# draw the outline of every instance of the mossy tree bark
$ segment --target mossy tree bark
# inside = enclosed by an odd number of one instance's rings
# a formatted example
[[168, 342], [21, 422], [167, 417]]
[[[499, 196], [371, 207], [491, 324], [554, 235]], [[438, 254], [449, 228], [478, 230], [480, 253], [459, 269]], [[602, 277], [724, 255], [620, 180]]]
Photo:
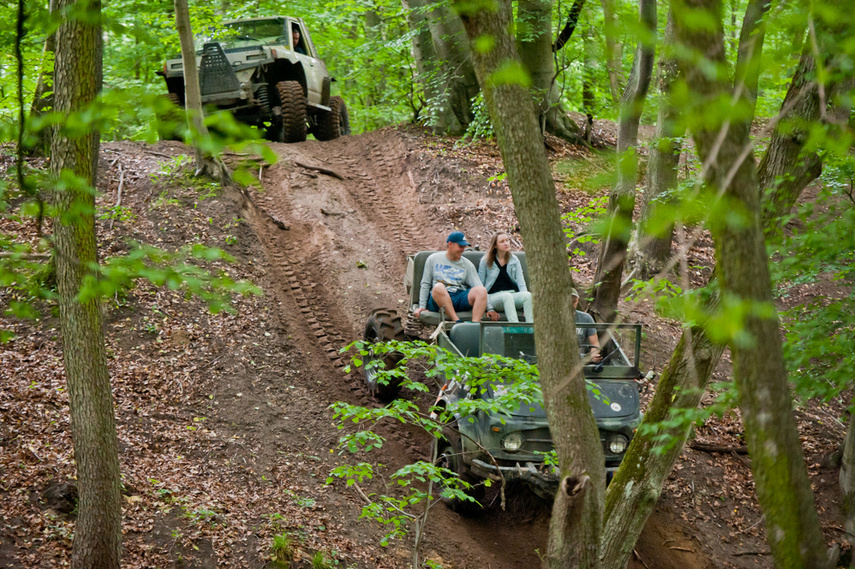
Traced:
[[[783, 357], [778, 319], [774, 305], [766, 251], [760, 224], [759, 184], [753, 157], [749, 135], [750, 120], [721, 116], [719, 126], [694, 124], [692, 134], [705, 169], [704, 178], [710, 188], [720, 193], [719, 214], [711, 223], [721, 290], [728, 299], [745, 305], [742, 327], [745, 335], [728, 342], [733, 355], [734, 378], [747, 441], [758, 499], [763, 510], [768, 540], [776, 566], [820, 568], [833, 566], [825, 547], [792, 410], [792, 404]], [[684, 0], [679, 10], [675, 8], [675, 23], [678, 41], [720, 69], [725, 66], [724, 39], [720, 0]], [[723, 74], [704, 73], [700, 67], [682, 61], [681, 66], [687, 82], [692, 112], [701, 112], [730, 92], [730, 87], [722, 78]], [[700, 12], [707, 12], [717, 24], [715, 28], [694, 25]]]
[[185, 89], [185, 107], [188, 119], [188, 125], [194, 134], [193, 146], [196, 169], [196, 176], [207, 176], [224, 183], [230, 180], [230, 174], [226, 166], [219, 157], [206, 155], [196, 137], [207, 137], [209, 133], [204, 121], [204, 112], [202, 106], [200, 85], [196, 60], [196, 52], [194, 44], [189, 12], [188, 0], [174, 0], [176, 27], [180, 39]]
[[[608, 207], [609, 229], [599, 254], [595, 279], [597, 286], [594, 292], [595, 297], [590, 309], [603, 322], [614, 322], [631, 231], [636, 189], [638, 128], [651, 77], [655, 52], [655, 41], [651, 37], [640, 37], [631, 74], [621, 101], [617, 143], [617, 180], [610, 196]], [[656, 0], [639, 0], [640, 24], [650, 36], [654, 36], [656, 31]]]
[[[711, 341], [702, 324], [684, 332], [672, 357], [660, 377], [654, 397], [645, 415], [642, 426], [625, 455], [624, 464], [633, 466], [620, 469], [607, 490], [604, 526], [603, 567], [621, 567], [625, 565], [654, 505], [664, 483], [680, 454], [691, 432], [691, 425], [662, 426], [660, 421], [670, 418], [672, 411], [696, 409], [704, 394], [713, 370], [720, 360], [724, 347]], [[672, 439], [674, 443], [661, 457], [661, 461], [649, 460], [651, 450], [657, 446], [654, 435]], [[777, 176], [761, 176], [761, 191], [777, 187], [785, 171], [780, 171]], [[791, 206], [812, 179], [802, 177], [799, 184], [791, 187]], [[782, 138], [773, 140], [763, 158], [781, 153], [780, 145], [786, 145], [790, 142]], [[768, 207], [762, 224], [767, 233], [779, 224], [779, 219], [768, 214]], [[708, 314], [716, 312], [719, 301], [716, 293], [709, 300], [705, 310]], [[797, 85], [803, 85], [804, 81], [797, 69], [791, 83], [791, 90]], [[643, 427], [659, 425], [654, 433], [647, 433]], [[743, 24], [753, 26], [758, 22], [746, 18]], [[756, 44], [756, 49], [762, 49], [762, 42]], [[819, 98], [815, 89], [812, 96]], [[716, 280], [714, 274], [710, 286]], [[751, 37], [750, 33], [740, 37]], [[758, 3], [764, 0], [751, 0]]]
[[[75, 525], [71, 563], [72, 569], [119, 568], [121, 555], [121, 506], [119, 461], [112, 393], [106, 360], [105, 345], [99, 299], [77, 300], [86, 278], [97, 277], [91, 268], [97, 261], [95, 226], [95, 186], [100, 133], [91, 130], [82, 135], [68, 132], [59, 126], [53, 134], [51, 148], [51, 174], [58, 181], [53, 196], [60, 215], [54, 224], [55, 255], [64, 364], [68, 389], [73, 443], [79, 490], [79, 514]], [[84, 10], [83, 17], [63, 21], [57, 32], [57, 47], [54, 77], [54, 104], [56, 111], [65, 115], [82, 111], [93, 102], [102, 87], [102, 67], [101, 4], [96, 0], [76, 7]], [[77, 4], [74, 0], [57, 0], [57, 10], [66, 11]]]
[[[599, 567], [599, 551], [605, 483], [604, 459], [597, 429], [588, 401], [578, 354], [574, 315], [570, 294], [571, 279], [567, 269], [566, 248], [555, 190], [530, 94], [520, 79], [525, 76], [513, 39], [510, 35], [511, 0], [500, 0], [490, 4], [455, 3], [473, 46], [489, 44], [491, 49], [484, 51], [473, 49], [476, 70], [491, 117], [505, 166], [531, 269], [531, 287], [535, 303], [552, 306], [552, 310], [538, 312], [535, 331], [539, 357], [539, 368], [545, 404], [560, 465], [561, 484], [553, 508], [546, 562], [547, 567]], [[497, 69], [518, 70], [515, 78], [509, 80], [508, 73], [496, 74]]]

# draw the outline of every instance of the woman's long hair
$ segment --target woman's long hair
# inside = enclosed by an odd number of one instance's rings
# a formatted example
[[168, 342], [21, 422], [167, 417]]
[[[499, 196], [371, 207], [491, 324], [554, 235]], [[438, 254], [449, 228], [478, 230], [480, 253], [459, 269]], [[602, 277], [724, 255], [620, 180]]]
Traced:
[[[498, 238], [502, 235], [509, 235], [505, 232], [501, 231], [494, 234], [491, 240], [486, 256], [486, 265], [491, 268], [497, 256], [497, 244]], [[510, 253], [509, 258], [510, 260]]]

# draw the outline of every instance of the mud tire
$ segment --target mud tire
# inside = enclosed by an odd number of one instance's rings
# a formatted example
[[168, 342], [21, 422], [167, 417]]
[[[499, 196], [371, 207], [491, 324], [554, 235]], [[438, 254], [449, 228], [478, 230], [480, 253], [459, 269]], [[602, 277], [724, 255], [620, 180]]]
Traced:
[[470, 472], [462, 458], [463, 451], [461, 441], [461, 435], [457, 428], [450, 426], [445, 426], [442, 431], [442, 439], [434, 439], [434, 445], [438, 445], [436, 456], [437, 465], [456, 473], [460, 479], [472, 485], [467, 494], [476, 500], [476, 502], [454, 498], [442, 498], [443, 502], [453, 511], [459, 514], [473, 514], [482, 510], [482, 504], [485, 493], [485, 487]]
[[279, 81], [276, 86], [281, 106], [281, 136], [280, 141], [290, 143], [306, 141], [307, 133], [307, 108], [306, 99], [302, 87], [298, 81]]
[[317, 123], [313, 133], [317, 140], [322, 141], [332, 140], [341, 136], [340, 119], [340, 105], [344, 104], [340, 97], [336, 96], [330, 98], [329, 103], [330, 111], [318, 110]]
[[[371, 314], [366, 323], [364, 333], [364, 340], [370, 344], [388, 341], [406, 341], [402, 320], [392, 309], [376, 309]], [[367, 365], [363, 365], [362, 368], [367, 387], [372, 396], [385, 402], [391, 401], [397, 397], [401, 389], [400, 382], [391, 381], [384, 385], [380, 384], [376, 375], [376, 371], [368, 370]], [[393, 353], [386, 353], [382, 359], [387, 369], [392, 369], [400, 362], [401, 355]], [[365, 358], [364, 364], [380, 358], [372, 356], [371, 345], [367, 346], [370, 355]]]
[[349, 113], [346, 105], [342, 98], [338, 96], [330, 98], [332, 99], [337, 99], [340, 101], [339, 108], [339, 116], [340, 134], [343, 136], [351, 134], [351, 128], [349, 118]]

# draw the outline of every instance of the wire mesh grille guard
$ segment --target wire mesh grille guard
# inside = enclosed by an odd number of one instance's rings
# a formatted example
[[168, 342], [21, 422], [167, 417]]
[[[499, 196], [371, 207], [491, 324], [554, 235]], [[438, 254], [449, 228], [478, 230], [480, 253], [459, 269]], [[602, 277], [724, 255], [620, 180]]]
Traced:
[[203, 96], [218, 93], [228, 93], [239, 91], [240, 85], [220, 44], [216, 42], [204, 43], [199, 72], [201, 93]]

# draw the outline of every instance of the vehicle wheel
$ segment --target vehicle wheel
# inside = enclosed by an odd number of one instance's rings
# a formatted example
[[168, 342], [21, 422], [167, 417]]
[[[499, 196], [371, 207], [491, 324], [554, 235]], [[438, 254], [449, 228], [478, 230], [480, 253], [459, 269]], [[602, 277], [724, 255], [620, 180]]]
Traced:
[[276, 85], [281, 105], [282, 113], [281, 117], [282, 127], [282, 135], [281, 142], [301, 142], [306, 140], [307, 132], [307, 110], [306, 99], [302, 87], [298, 81], [280, 81]]
[[445, 426], [442, 431], [443, 439], [436, 439], [433, 443], [439, 445], [436, 455], [437, 465], [456, 473], [460, 479], [472, 485], [467, 494], [476, 500], [477, 502], [455, 498], [442, 498], [443, 502], [452, 510], [461, 514], [468, 514], [476, 512], [483, 508], [480, 504], [483, 500], [485, 492], [484, 485], [479, 482], [470, 472], [462, 458], [462, 452], [461, 435], [456, 428]]
[[338, 99], [340, 103], [339, 104], [339, 115], [340, 133], [342, 136], [351, 134], [351, 129], [349, 119], [349, 113], [346, 105], [342, 98], [338, 96], [330, 98], [332, 99]]
[[[369, 343], [382, 342], [393, 340], [402, 341], [406, 340], [401, 318], [392, 309], [377, 309], [372, 312], [367, 321], [364, 332], [364, 340]], [[371, 345], [367, 347], [369, 354], [365, 359], [362, 369], [368, 389], [373, 396], [383, 401], [391, 401], [397, 396], [401, 388], [400, 383], [396, 381], [391, 381], [385, 384], [380, 384], [378, 380], [378, 369], [368, 369], [367, 364], [371, 361], [378, 360], [380, 356], [373, 357]], [[400, 354], [392, 353], [383, 354], [383, 361], [386, 369], [392, 369], [397, 365], [401, 358]]]
[[[162, 98], [171, 103], [175, 107], [169, 107], [168, 110], [158, 112], [157, 120], [157, 129], [159, 140], [184, 141], [183, 128], [185, 122], [185, 115], [181, 110], [184, 106], [183, 101], [180, 96], [176, 93], [169, 92]], [[158, 107], [167, 107], [167, 105], [163, 104]]]
[[330, 98], [329, 103], [330, 111], [318, 110], [317, 119], [317, 123], [313, 133], [316, 138], [321, 141], [327, 141], [337, 138], [341, 135], [340, 124], [340, 106], [343, 102], [340, 97], [335, 96]]

